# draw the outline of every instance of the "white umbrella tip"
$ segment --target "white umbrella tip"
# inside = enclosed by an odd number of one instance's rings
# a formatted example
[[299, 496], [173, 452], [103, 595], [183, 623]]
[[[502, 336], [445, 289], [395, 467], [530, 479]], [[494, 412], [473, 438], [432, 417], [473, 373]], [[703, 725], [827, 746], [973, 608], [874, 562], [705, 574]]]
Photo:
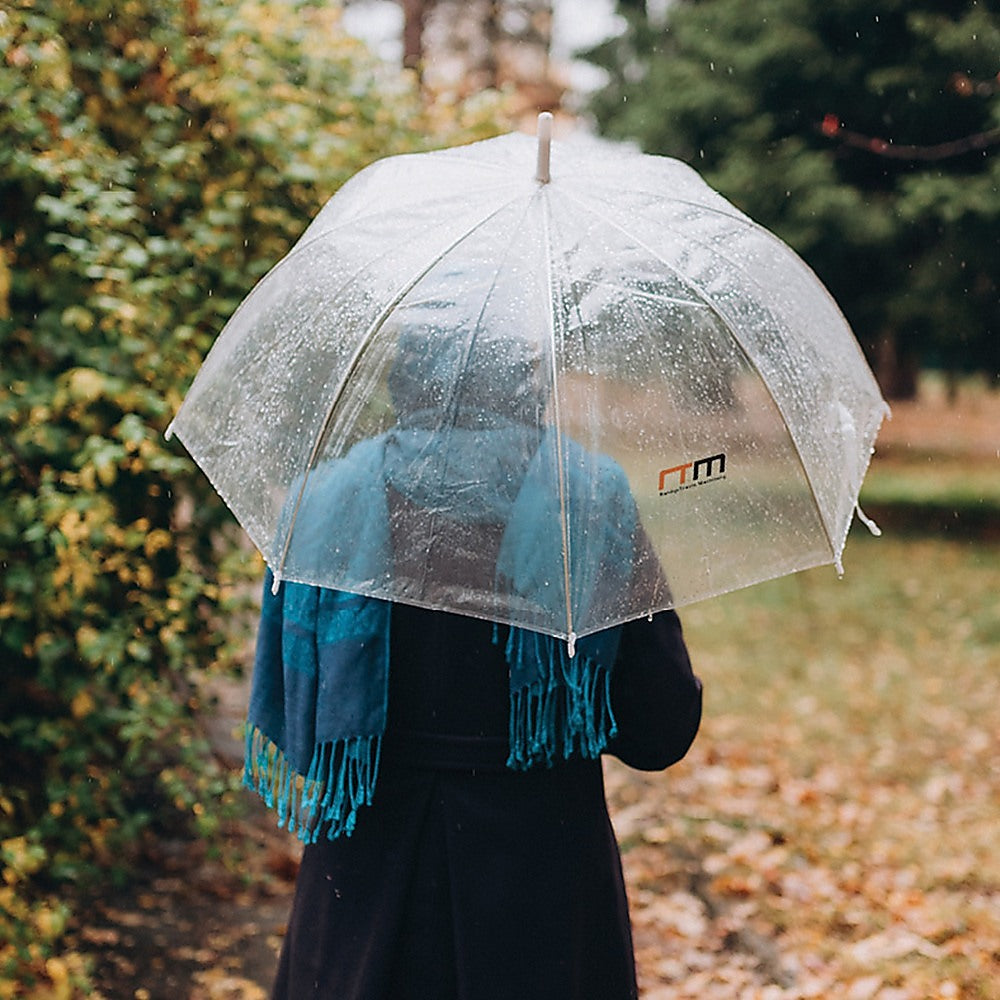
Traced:
[[542, 183], [548, 183], [550, 179], [550, 156], [553, 116], [551, 112], [540, 112], [537, 121], [538, 153], [536, 179]]

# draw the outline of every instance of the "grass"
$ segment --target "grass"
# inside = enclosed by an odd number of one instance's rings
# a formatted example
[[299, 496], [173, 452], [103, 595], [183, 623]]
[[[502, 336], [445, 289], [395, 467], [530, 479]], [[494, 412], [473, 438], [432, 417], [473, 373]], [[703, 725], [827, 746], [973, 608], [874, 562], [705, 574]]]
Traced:
[[[1000, 546], [954, 543], [934, 538], [873, 538], [856, 531], [845, 551], [845, 576], [839, 579], [833, 569], [821, 568], [774, 581], [686, 609], [683, 614], [690, 645], [719, 690], [709, 693], [709, 711], [744, 718], [749, 725], [792, 724], [806, 737], [825, 736], [834, 742], [805, 747], [803, 761], [836, 752], [849, 757], [890, 731], [901, 739], [915, 735], [930, 704], [947, 705], [971, 719], [986, 712], [1000, 713], [1000, 703], [982, 701], [988, 691], [1000, 694]], [[826, 711], [803, 712], [803, 706], [822, 701], [827, 708], [850, 712], [831, 728]]]
[[929, 453], [925, 454], [891, 452], [888, 456], [880, 457], [873, 463], [862, 489], [860, 502], [864, 510], [897, 530], [948, 532], [966, 536], [995, 538], [1000, 536], [1000, 463], [972, 463], [966, 458]]
[[880, 458], [873, 465], [862, 489], [862, 502], [910, 504], [936, 503], [943, 506], [954, 505], [962, 507], [986, 506], [996, 512], [1000, 512], [1000, 461], [994, 466], [974, 464], [960, 457], [916, 453], [903, 460], [896, 457]]

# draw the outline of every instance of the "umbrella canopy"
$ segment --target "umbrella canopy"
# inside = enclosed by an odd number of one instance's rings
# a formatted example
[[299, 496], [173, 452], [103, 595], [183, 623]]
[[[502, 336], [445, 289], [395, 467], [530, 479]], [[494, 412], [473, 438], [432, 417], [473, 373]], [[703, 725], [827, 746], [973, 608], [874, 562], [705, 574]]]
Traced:
[[327, 203], [289, 253], [255, 287], [220, 334], [171, 426], [263, 554], [276, 577], [505, 622], [564, 638], [582, 636], [623, 621], [840, 558], [878, 429], [887, 409], [855, 338], [833, 300], [809, 268], [778, 238], [742, 214], [683, 163], [592, 140], [550, 144], [542, 121], [542, 140], [515, 133], [457, 148], [386, 158], [361, 171]]

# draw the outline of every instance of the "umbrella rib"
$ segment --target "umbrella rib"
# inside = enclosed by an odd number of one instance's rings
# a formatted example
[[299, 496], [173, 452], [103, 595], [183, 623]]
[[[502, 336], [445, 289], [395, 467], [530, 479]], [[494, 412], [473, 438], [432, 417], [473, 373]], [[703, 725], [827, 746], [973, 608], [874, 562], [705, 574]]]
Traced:
[[[723, 205], [669, 194], [664, 195], [662, 191], [653, 187], [629, 186], [629, 192], [649, 196], [659, 201], [688, 207], [715, 214], [751, 227], [774, 239], [778, 239], [773, 232], [743, 213], [725, 199], [722, 195], [717, 195]], [[596, 189], [604, 185], [613, 194], [620, 194], [621, 184], [603, 183], [595, 178], [588, 178]]]
[[553, 306], [555, 294], [549, 203], [544, 188], [538, 193], [542, 200], [542, 232], [545, 249], [546, 278], [550, 297], [550, 307], [548, 311], [551, 354], [552, 395], [553, 400], [557, 475], [560, 511], [560, 523], [563, 557], [563, 583], [566, 605], [567, 634], [570, 656], [574, 653], [576, 636], [574, 627], [572, 601], [570, 585], [570, 536], [568, 524], [565, 471], [563, 463], [563, 449], [558, 381], [555, 310]]
[[[680, 278], [683, 282], [696, 290], [702, 297], [708, 309], [716, 315], [733, 337], [733, 341], [752, 370], [757, 374], [769, 397], [783, 421], [795, 454], [801, 468], [820, 525], [826, 538], [833, 560], [837, 561], [838, 553], [831, 528], [826, 521], [799, 446], [782, 407], [765, 376], [736, 333], [736, 324], [727, 316], [726, 312], [689, 277], [683, 274], [646, 243], [629, 232], [621, 224], [598, 209], [586, 200], [563, 190], [564, 196], [600, 219], [607, 225], [617, 230]], [[706, 246], [701, 241], [691, 240], [701, 246]], [[755, 228], [762, 228], [753, 222]]]
[[333, 395], [310, 453], [284, 541], [278, 565], [274, 571], [275, 587], [279, 584], [288, 554], [295, 526], [310, 474], [313, 470], [332, 429], [334, 416], [346, 388], [375, 337], [401, 301], [416, 286], [418, 282], [456, 247], [518, 199], [513, 198], [504, 202], [481, 219], [442, 249], [423, 267], [407, 281], [402, 284], [392, 298], [366, 330], [349, 362]]
[[670, 304], [682, 306], [688, 306], [709, 311], [710, 307], [704, 300], [685, 299], [677, 296], [661, 295], [634, 287], [608, 281], [592, 280], [588, 284], [594, 288], [607, 288], [617, 291], [626, 291], [633, 298], [644, 299], [657, 303]]

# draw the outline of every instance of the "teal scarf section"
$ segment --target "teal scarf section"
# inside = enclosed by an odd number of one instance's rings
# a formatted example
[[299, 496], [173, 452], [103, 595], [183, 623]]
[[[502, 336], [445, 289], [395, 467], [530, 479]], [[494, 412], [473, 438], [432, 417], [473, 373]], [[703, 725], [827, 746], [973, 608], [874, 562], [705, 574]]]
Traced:
[[[395, 429], [356, 445], [345, 457], [318, 467], [311, 475], [299, 503], [289, 554], [290, 575], [310, 577], [311, 567], [332, 567], [377, 594], [388, 578], [392, 567], [387, 484], [418, 506], [432, 507], [455, 519], [505, 524], [496, 570], [498, 586], [536, 608], [556, 612], [565, 600], [564, 563], [559, 492], [554, 481], [556, 438], [500, 419], [494, 427], [442, 432], [411, 427]], [[275, 590], [270, 570], [264, 589], [248, 718], [244, 782], [277, 811], [279, 823], [307, 842], [352, 833], [360, 807], [372, 804], [387, 713], [391, 604], [388, 600], [283, 580]], [[512, 627], [503, 646], [510, 673], [509, 767], [516, 770], [549, 765], [576, 755], [595, 759], [617, 731], [610, 700], [611, 673], [618, 650], [620, 628], [610, 628], [578, 639], [572, 654], [566, 641], [523, 628]], [[638, 519], [624, 473], [613, 461], [561, 440], [570, 538], [586, 540], [569, 558], [570, 600], [578, 612], [592, 608], [602, 592], [615, 594], [629, 584]]]

